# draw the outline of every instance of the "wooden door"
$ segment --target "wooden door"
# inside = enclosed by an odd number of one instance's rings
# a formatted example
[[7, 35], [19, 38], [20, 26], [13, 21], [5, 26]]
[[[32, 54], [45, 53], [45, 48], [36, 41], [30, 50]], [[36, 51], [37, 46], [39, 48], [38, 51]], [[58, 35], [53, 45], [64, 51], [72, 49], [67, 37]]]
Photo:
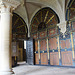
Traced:
[[40, 53], [41, 61], [41, 65], [48, 65], [48, 61], [47, 48], [47, 43], [46, 39], [41, 39], [40, 42], [40, 51], [41, 55]]
[[50, 65], [59, 65], [59, 56], [58, 52], [50, 52]]
[[60, 44], [61, 56], [61, 64], [64, 66], [72, 66], [72, 39], [73, 41], [72, 36], [70, 37], [71, 34], [68, 32], [66, 32], [65, 37], [65, 38], [60, 36]]
[[59, 65], [59, 55], [58, 51], [57, 47], [58, 49], [57, 37], [52, 37], [50, 38], [49, 39], [49, 43], [50, 55], [50, 65]]

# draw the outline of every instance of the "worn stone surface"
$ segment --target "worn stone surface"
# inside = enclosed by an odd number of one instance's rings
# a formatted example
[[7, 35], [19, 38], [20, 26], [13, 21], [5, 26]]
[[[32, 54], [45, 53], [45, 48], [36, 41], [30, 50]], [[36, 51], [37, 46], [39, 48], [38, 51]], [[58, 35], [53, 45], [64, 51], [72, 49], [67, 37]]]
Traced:
[[13, 68], [13, 70], [15, 73], [15, 75], [75, 75], [75, 68], [62, 67], [58, 67], [46, 66], [39, 66], [29, 65], [22, 63], [22, 64], [18, 66]]

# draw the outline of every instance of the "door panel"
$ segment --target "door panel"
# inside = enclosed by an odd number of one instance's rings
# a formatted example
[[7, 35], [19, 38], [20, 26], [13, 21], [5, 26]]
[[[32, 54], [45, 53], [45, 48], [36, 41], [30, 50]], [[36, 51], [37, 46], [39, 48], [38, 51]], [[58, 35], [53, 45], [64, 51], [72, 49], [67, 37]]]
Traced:
[[58, 52], [51, 52], [50, 55], [50, 65], [59, 65], [59, 57]]
[[47, 49], [47, 44], [46, 39], [42, 39], [44, 40], [40, 40], [40, 50], [42, 51], [46, 51]]
[[58, 46], [56, 37], [52, 37], [54, 38], [50, 38], [49, 41], [49, 46], [50, 50], [56, 49], [54, 50], [56, 50]]
[[64, 51], [66, 52], [61, 52], [62, 61], [62, 65], [69, 66], [73, 65], [72, 64], [72, 52], [70, 51]]
[[48, 65], [48, 62], [47, 53], [41, 53], [41, 64], [44, 65]]
[[67, 40], [60, 40], [60, 45], [62, 50], [63, 49], [67, 48], [67, 49], [71, 47], [70, 39], [65, 39]]
[[35, 53], [35, 64], [39, 64], [39, 54], [37, 53]]

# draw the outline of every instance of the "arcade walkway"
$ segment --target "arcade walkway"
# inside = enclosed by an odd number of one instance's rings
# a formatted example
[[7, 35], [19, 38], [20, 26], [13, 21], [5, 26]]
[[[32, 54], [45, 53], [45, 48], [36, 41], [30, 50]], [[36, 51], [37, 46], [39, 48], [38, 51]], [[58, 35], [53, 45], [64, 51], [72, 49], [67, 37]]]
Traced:
[[70, 68], [58, 67], [44, 66], [36, 66], [28, 65], [24, 63], [19, 63], [20, 65], [16, 67], [13, 68], [13, 69], [15, 73], [15, 75], [75, 75], [75, 68]]

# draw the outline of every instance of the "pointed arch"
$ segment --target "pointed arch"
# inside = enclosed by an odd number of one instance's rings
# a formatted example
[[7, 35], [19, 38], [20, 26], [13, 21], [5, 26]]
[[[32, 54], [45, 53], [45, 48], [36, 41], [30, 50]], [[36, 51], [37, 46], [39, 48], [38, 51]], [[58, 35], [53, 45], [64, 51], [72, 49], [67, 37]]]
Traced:
[[[17, 35], [17, 38], [21, 37], [21, 38], [23, 37], [23, 38], [27, 38], [28, 30], [27, 26], [24, 20], [22, 19], [23, 18], [18, 15], [19, 14], [13, 13], [13, 18], [12, 18], [12, 33], [14, 38], [14, 35]], [[21, 36], [22, 36], [22, 37]]]
[[40, 9], [34, 16], [32, 19], [31, 24], [30, 28], [31, 26], [31, 32], [35, 32], [38, 31], [39, 27], [43, 27], [42, 26], [38, 26], [44, 24], [45, 26], [45, 28], [51, 26], [53, 27], [54, 26], [60, 22], [58, 15], [54, 12], [56, 11], [54, 11], [50, 8], [49, 7], [45, 7], [45, 8]]

